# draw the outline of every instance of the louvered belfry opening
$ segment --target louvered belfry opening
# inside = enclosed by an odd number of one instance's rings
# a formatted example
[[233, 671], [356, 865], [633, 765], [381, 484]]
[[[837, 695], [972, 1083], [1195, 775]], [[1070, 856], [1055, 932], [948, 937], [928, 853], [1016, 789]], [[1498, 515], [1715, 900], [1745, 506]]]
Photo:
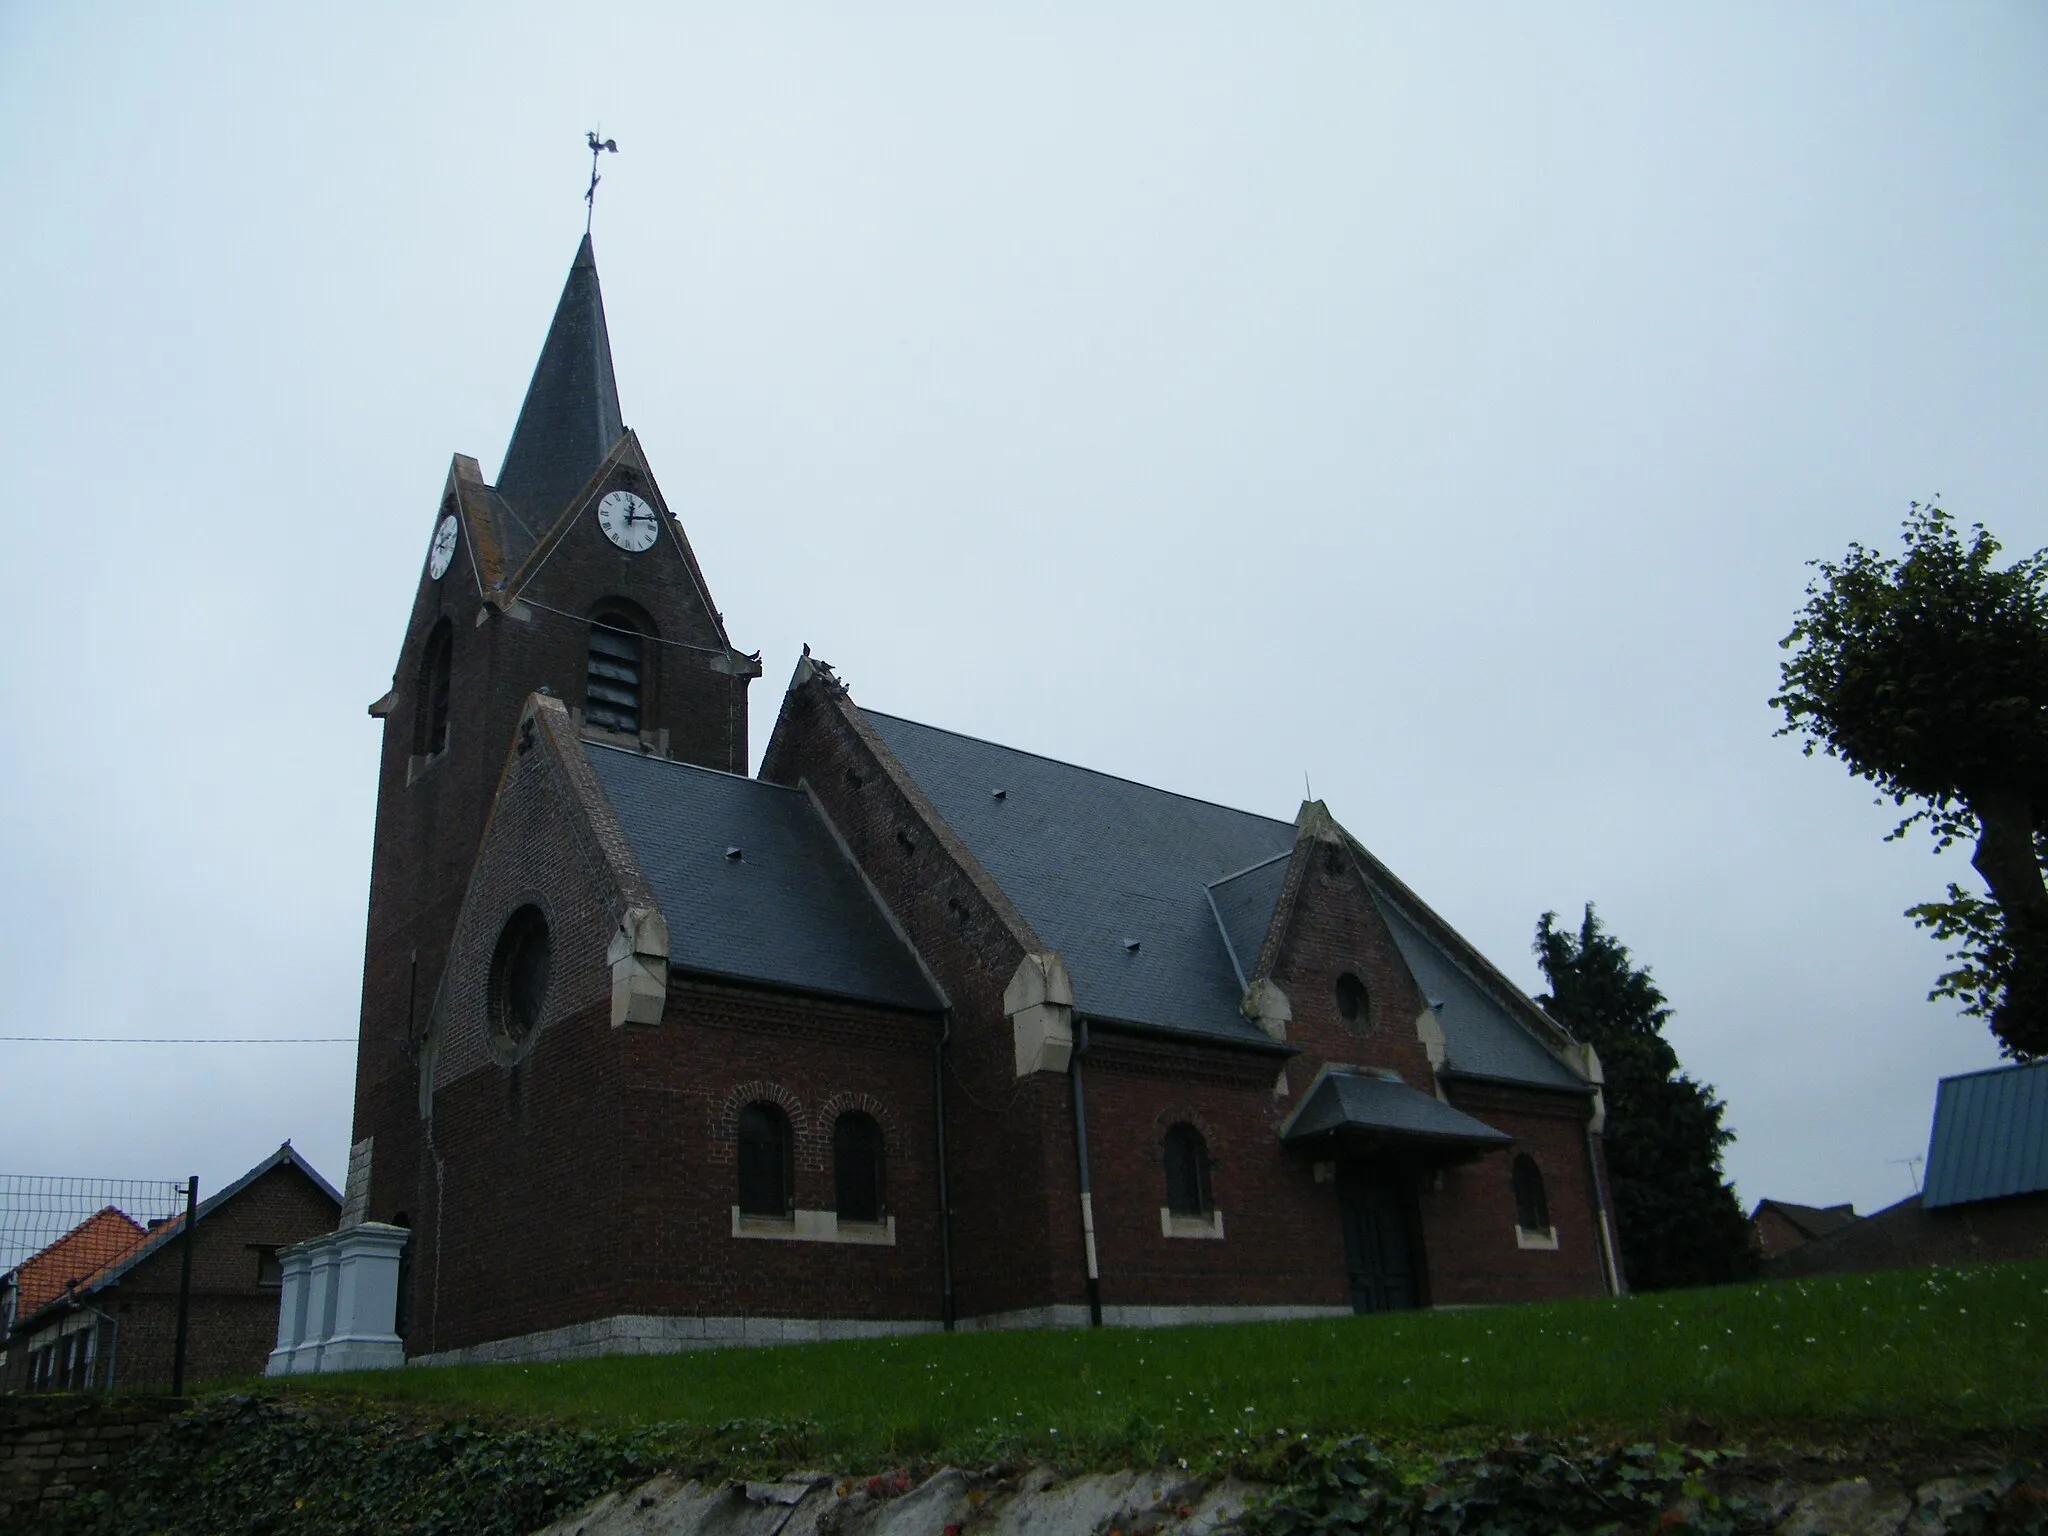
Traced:
[[592, 620], [587, 672], [585, 715], [591, 725], [628, 734], [637, 734], [641, 728], [644, 638], [631, 618], [609, 611]]

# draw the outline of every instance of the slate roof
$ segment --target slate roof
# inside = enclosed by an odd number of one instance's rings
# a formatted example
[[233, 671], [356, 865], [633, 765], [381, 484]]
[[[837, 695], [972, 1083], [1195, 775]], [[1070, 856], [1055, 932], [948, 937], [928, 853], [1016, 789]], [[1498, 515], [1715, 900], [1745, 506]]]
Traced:
[[1205, 887], [1293, 848], [1296, 830], [1289, 823], [1188, 798], [1076, 766], [887, 715], [864, 710], [867, 720], [947, 822], [1049, 947], [1059, 950], [1074, 987], [1076, 1011], [1090, 1018], [1151, 1026], [1271, 1050], [1272, 1042], [1238, 1011], [1242, 994]]
[[923, 1011], [939, 1011], [942, 1001], [808, 795], [797, 789], [587, 742], [584, 749], [668, 924], [672, 969]]
[[543, 528], [553, 523], [592, 475], [624, 431], [593, 247], [586, 233], [573, 262], [497, 478], [496, 491], [532, 524]]
[[1241, 987], [1247, 986], [1256, 966], [1289, 869], [1291, 848], [1208, 887], [1217, 920], [1235, 966]]
[[1374, 1132], [1402, 1139], [1469, 1148], [1490, 1148], [1509, 1144], [1513, 1138], [1434, 1097], [1395, 1079], [1358, 1071], [1332, 1070], [1320, 1076], [1283, 1129], [1282, 1141], [1294, 1143], [1342, 1131]]
[[2048, 1190], [2048, 1062], [1992, 1069], [1944, 1079], [1939, 1084], [1922, 1197], [1923, 1207], [1934, 1208]]
[[1449, 952], [1429, 937], [1392, 894], [1374, 886], [1374, 899], [1426, 1000], [1433, 1006], [1446, 1038], [1446, 1070], [1452, 1074], [1586, 1092], [1587, 1084], [1521, 1025]]
[[[1270, 1050], [1273, 1043], [1239, 1011], [1246, 981], [1252, 974], [1278, 901], [1297, 834], [1293, 825], [866, 709], [861, 713], [952, 828], [1048, 946], [1060, 951], [1075, 989], [1075, 1008], [1085, 1015]], [[1435, 1002], [1447, 1037], [1447, 1068], [1466, 1075], [1588, 1093], [1588, 1087], [1408, 911], [1408, 896], [1365, 874], [1370, 888], [1423, 992]]]

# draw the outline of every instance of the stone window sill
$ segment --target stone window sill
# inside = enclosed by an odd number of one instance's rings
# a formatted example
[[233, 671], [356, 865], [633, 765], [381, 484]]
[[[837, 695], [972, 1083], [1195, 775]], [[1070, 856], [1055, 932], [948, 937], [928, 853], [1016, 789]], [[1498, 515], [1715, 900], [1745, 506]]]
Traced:
[[1170, 1238], [1208, 1239], [1221, 1240], [1224, 1236], [1223, 1212], [1214, 1209], [1207, 1217], [1177, 1215], [1168, 1207], [1161, 1207], [1160, 1214], [1162, 1236]]
[[1556, 1251], [1558, 1244], [1555, 1228], [1531, 1229], [1517, 1226], [1516, 1235], [1518, 1248], [1535, 1250]]
[[820, 1242], [893, 1247], [896, 1242], [895, 1217], [891, 1215], [878, 1222], [840, 1221], [836, 1212], [799, 1209], [784, 1218], [742, 1214], [738, 1206], [733, 1206], [731, 1235], [735, 1238]]
[[426, 755], [413, 754], [408, 758], [407, 779], [408, 787], [423, 778], [447, 757], [447, 748], [443, 747], [440, 751]]

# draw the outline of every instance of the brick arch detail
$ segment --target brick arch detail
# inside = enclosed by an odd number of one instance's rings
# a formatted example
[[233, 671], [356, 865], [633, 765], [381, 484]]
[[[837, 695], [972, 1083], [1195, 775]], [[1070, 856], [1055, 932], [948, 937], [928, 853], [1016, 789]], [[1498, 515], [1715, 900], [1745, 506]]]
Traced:
[[816, 1168], [829, 1171], [832, 1166], [832, 1136], [838, 1120], [842, 1114], [856, 1111], [866, 1113], [878, 1123], [882, 1130], [885, 1157], [892, 1159], [901, 1155], [903, 1143], [900, 1121], [893, 1108], [882, 1100], [866, 1092], [849, 1091], [833, 1094], [824, 1102], [814, 1124]]
[[1166, 1188], [1165, 1137], [1174, 1125], [1184, 1123], [1192, 1126], [1201, 1136], [1208, 1152], [1212, 1198], [1219, 1207], [1225, 1203], [1218, 1184], [1228, 1171], [1230, 1162], [1221, 1149], [1221, 1132], [1215, 1122], [1198, 1110], [1187, 1106], [1163, 1108], [1156, 1114], [1151, 1146], [1155, 1179], [1160, 1199], [1164, 1201]]
[[775, 1103], [789, 1117], [798, 1166], [806, 1167], [805, 1150], [811, 1135], [811, 1123], [798, 1096], [782, 1084], [765, 1080], [755, 1080], [736, 1085], [727, 1092], [715, 1112], [711, 1129], [710, 1160], [713, 1164], [734, 1166], [737, 1160], [737, 1121], [742, 1110], [752, 1102]]
[[1156, 1154], [1163, 1158], [1166, 1133], [1176, 1124], [1187, 1123], [1198, 1131], [1208, 1149], [1212, 1166], [1220, 1166], [1222, 1162], [1219, 1147], [1222, 1132], [1215, 1122], [1198, 1110], [1183, 1106], [1160, 1109], [1154, 1117], [1154, 1132], [1151, 1143]]

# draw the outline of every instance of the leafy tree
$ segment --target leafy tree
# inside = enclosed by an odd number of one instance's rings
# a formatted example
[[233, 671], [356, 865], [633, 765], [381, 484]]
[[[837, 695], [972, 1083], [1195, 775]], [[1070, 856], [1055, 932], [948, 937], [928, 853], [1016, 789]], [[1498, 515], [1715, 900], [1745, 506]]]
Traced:
[[2048, 1052], [2048, 549], [1998, 569], [1999, 543], [1979, 524], [1964, 532], [1939, 505], [1913, 503], [1903, 529], [1904, 555], [1892, 558], [1853, 542], [1842, 562], [1818, 561], [1805, 604], [1782, 647], [1793, 653], [1781, 666], [1781, 692], [1771, 700], [1808, 754], [1826, 753], [1910, 812], [1891, 838], [1924, 821], [1941, 847], [1974, 839], [1973, 864], [1989, 891], [1989, 900], [1950, 884], [1946, 899], [1908, 909], [1917, 925], [1958, 946], [1930, 996], [1958, 998], [1967, 1014], [1986, 1018], [2009, 1054], [2025, 1060]]
[[1725, 1108], [1712, 1089], [1680, 1073], [1677, 1053], [1661, 1032], [1672, 1012], [1647, 970], [1633, 965], [1626, 947], [1604, 930], [1589, 902], [1576, 935], [1558, 926], [1554, 912], [1539, 919], [1534, 947], [1551, 989], [1539, 1004], [1598, 1051], [1605, 1074], [1605, 1149], [1623, 1269], [1632, 1289], [1647, 1290], [1739, 1280], [1755, 1272], [1748, 1224], [1721, 1168], [1721, 1151], [1734, 1137], [1721, 1123]]

